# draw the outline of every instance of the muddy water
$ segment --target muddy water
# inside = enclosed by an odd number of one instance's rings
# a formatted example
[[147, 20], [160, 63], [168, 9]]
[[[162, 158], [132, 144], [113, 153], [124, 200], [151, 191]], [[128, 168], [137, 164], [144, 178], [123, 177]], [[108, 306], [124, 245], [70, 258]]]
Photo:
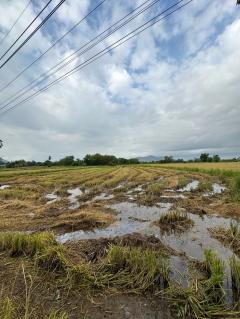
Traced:
[[189, 183], [184, 187], [177, 190], [180, 192], [189, 192], [193, 190], [197, 189], [198, 185], [199, 185], [199, 181], [197, 180], [193, 180], [193, 181]]
[[114, 209], [118, 213], [116, 222], [108, 227], [104, 229], [97, 229], [94, 231], [78, 231], [58, 236], [58, 240], [61, 242], [65, 242], [69, 240], [88, 239], [108, 238], [110, 237], [121, 236], [132, 233], [136, 232], [143, 233], [150, 227], [151, 223], [159, 218], [160, 214], [167, 211], [171, 206], [171, 204], [165, 204], [161, 207], [151, 207], [139, 206], [134, 203], [123, 202], [107, 206], [112, 209]]
[[207, 192], [202, 196], [205, 196], [206, 197], [215, 195], [223, 193], [226, 189], [226, 187], [222, 186], [217, 183], [213, 183], [212, 186], [212, 191], [208, 192]]
[[153, 225], [153, 221], [157, 221], [161, 215], [169, 210], [172, 204], [168, 203], [159, 203], [158, 206], [149, 207], [127, 202], [123, 202], [107, 206], [117, 212], [117, 220], [115, 223], [104, 229], [97, 229], [94, 231], [78, 231], [70, 233], [67, 233], [58, 237], [58, 241], [65, 242], [68, 240], [85, 239], [90, 239], [107, 238], [117, 236], [121, 236], [137, 232], [146, 235], [153, 235], [172, 248], [177, 251], [185, 254], [189, 257], [195, 258], [201, 260], [203, 256], [204, 249], [215, 249], [223, 259], [232, 255], [232, 251], [221, 245], [221, 243], [211, 237], [208, 228], [219, 226], [223, 226], [226, 227], [230, 225], [230, 219], [221, 217], [203, 215], [202, 217], [198, 215], [188, 213], [188, 215], [194, 222], [194, 226], [189, 230], [185, 232], [179, 233], [174, 232], [170, 233], [163, 232], [158, 226]]
[[2, 190], [6, 189], [10, 187], [10, 185], [0, 185], [0, 190]]
[[[58, 236], [58, 240], [63, 243], [69, 240], [80, 240], [106, 238], [131, 234], [136, 232], [145, 235], [152, 235], [160, 239], [162, 243], [180, 253], [188, 258], [192, 258], [200, 260], [204, 259], [204, 249], [214, 249], [225, 262], [225, 266], [226, 278], [223, 286], [230, 292], [227, 295], [227, 300], [231, 300], [231, 281], [230, 270], [227, 262], [228, 258], [232, 256], [232, 251], [224, 246], [218, 241], [211, 237], [208, 228], [219, 226], [229, 227], [231, 220], [227, 218], [203, 215], [202, 217], [198, 215], [188, 213], [188, 215], [194, 222], [194, 226], [189, 230], [185, 232], [179, 233], [173, 231], [169, 233], [163, 232], [159, 227], [154, 225], [153, 222], [158, 220], [161, 214], [165, 213], [170, 209], [172, 204], [168, 203], [160, 203], [156, 206], [152, 207], [140, 206], [135, 203], [123, 202], [107, 206], [117, 211], [117, 222], [104, 229], [97, 229], [94, 231], [78, 231]], [[186, 258], [181, 258], [177, 256], [171, 256], [171, 264], [172, 272], [171, 277], [175, 280], [179, 281], [186, 287], [189, 278]]]
[[91, 202], [104, 200], [108, 200], [114, 198], [114, 195], [112, 194], [108, 194], [103, 192], [103, 193], [100, 194], [95, 196], [91, 201]]
[[80, 205], [78, 201], [78, 197], [82, 195], [83, 192], [81, 191], [79, 187], [75, 187], [77, 188], [70, 189], [66, 192], [71, 195], [68, 196], [68, 197], [70, 204], [69, 209], [76, 209], [80, 207]]
[[58, 201], [56, 200], [60, 200], [60, 198], [57, 194], [53, 193], [48, 193], [50, 194], [46, 194], [45, 197], [48, 201], [47, 204], [48, 204]]

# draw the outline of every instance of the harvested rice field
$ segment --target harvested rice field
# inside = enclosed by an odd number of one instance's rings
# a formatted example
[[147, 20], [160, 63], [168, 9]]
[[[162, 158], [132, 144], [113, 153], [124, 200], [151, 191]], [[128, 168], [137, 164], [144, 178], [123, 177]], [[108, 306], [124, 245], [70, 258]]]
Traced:
[[0, 318], [9, 319], [21, 318], [28, 319], [32, 318], [71, 319], [80, 318], [91, 319], [116, 318], [125, 319], [142, 318], [146, 319], [189, 318], [240, 318], [240, 181], [239, 164], [234, 163], [234, 167], [225, 169], [221, 167], [214, 171], [208, 168], [171, 167], [162, 165], [150, 165], [29, 169], [0, 169]]

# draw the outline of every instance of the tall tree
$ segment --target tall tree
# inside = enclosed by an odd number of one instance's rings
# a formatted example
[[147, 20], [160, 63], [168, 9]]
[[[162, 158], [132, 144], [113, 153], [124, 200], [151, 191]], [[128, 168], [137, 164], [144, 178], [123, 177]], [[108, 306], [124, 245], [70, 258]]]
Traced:
[[3, 147], [3, 142], [0, 138], [0, 148]]

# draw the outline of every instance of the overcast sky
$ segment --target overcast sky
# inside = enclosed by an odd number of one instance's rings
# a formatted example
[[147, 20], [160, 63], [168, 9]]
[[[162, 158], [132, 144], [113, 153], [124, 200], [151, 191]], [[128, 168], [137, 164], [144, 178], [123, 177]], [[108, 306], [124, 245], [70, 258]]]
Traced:
[[[195, 0], [183, 9], [80, 71], [39, 96], [3, 115], [0, 114], [0, 137], [5, 143], [0, 152], [0, 157], [11, 160], [22, 158], [26, 159], [45, 160], [50, 154], [54, 160], [69, 154], [80, 158], [87, 153], [101, 153], [127, 157], [154, 155], [172, 155], [176, 157], [196, 157], [203, 151], [229, 156], [240, 156], [240, 6], [236, 6], [236, 0]], [[29, 82], [51, 67], [132, 10], [145, 0], [106, 0], [104, 4], [72, 33], [56, 46], [7, 89], [0, 93], [1, 104]], [[5, 85], [94, 7], [101, 0], [68, 0], [49, 21], [8, 64], [0, 70], [0, 89]], [[176, 1], [162, 0], [145, 14], [114, 34], [102, 43], [72, 63], [70, 67], [82, 62], [166, 8]], [[0, 39], [2, 38], [29, 0], [0, 0]], [[44, 5], [48, 0], [32, 0], [31, 4], [10, 34], [0, 46], [0, 54], [4, 52]], [[42, 21], [45, 12], [29, 32]], [[53, 0], [49, 10], [60, 0]], [[60, 72], [54, 78], [64, 73]]]

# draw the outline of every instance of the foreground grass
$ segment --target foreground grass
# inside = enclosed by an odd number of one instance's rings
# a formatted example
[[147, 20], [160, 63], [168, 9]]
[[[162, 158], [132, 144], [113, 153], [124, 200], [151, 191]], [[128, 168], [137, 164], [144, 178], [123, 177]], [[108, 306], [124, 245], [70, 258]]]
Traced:
[[0, 251], [7, 251], [10, 256], [18, 256], [23, 255], [32, 257], [35, 261], [36, 265], [48, 270], [56, 270], [61, 272], [69, 278], [72, 283], [75, 279], [80, 284], [89, 285], [88, 288], [113, 287], [120, 289], [126, 289], [133, 292], [142, 292], [151, 289], [160, 289], [160, 282], [165, 282], [168, 280], [169, 264], [166, 254], [161, 254], [147, 250], [142, 251], [137, 248], [132, 248], [113, 246], [109, 248], [107, 256], [99, 266], [97, 270], [91, 269], [88, 264], [74, 264], [66, 257], [66, 253], [63, 246], [57, 243], [53, 234], [48, 232], [30, 235], [21, 233], [15, 233], [9, 232], [0, 234]]
[[205, 250], [205, 258], [202, 264], [202, 270], [204, 270], [207, 278], [203, 280], [192, 280], [186, 288], [180, 286], [172, 283], [165, 292], [167, 298], [172, 302], [172, 306], [175, 310], [177, 317], [184, 318], [192, 318], [196, 319], [209, 318], [239, 318], [240, 312], [236, 310], [235, 311], [227, 307], [224, 303], [225, 292], [223, 288], [224, 272], [224, 263], [213, 250]]
[[[213, 251], [206, 251], [203, 266], [206, 275], [206, 279], [200, 281], [196, 280], [192, 281], [186, 289], [171, 282], [169, 278], [170, 270], [170, 266], [168, 257], [165, 253], [153, 251], [146, 249], [115, 246], [111, 246], [107, 249], [106, 256], [102, 258], [99, 262], [94, 264], [85, 262], [75, 262], [69, 256], [63, 245], [57, 243], [52, 233], [31, 234], [15, 233], [8, 233], [1, 233], [0, 240], [0, 251], [6, 253], [12, 258], [27, 258], [34, 262], [36, 269], [43, 269], [47, 274], [53, 273], [63, 280], [61, 284], [70, 290], [77, 288], [86, 293], [94, 294], [101, 291], [103, 293], [107, 291], [141, 294], [146, 293], [165, 295], [175, 311], [180, 318], [231, 318], [237, 318], [238, 313], [230, 309], [226, 310], [223, 299], [224, 299], [223, 280], [224, 272], [223, 263]], [[2, 296], [0, 306], [2, 312], [0, 318], [9, 319], [31, 319], [31, 305], [28, 296], [32, 283], [32, 275], [28, 280], [23, 266], [23, 274], [26, 290], [26, 306], [24, 307], [25, 315], [19, 316], [17, 303], [14, 298]], [[68, 319], [67, 314], [63, 312], [51, 311], [44, 317], [40, 317], [46, 319]], [[237, 278], [237, 271], [235, 270], [233, 275]]]
[[[14, 300], [7, 297], [3, 299], [2, 299], [0, 303], [0, 318], [3, 319], [27, 319], [31, 318], [31, 316], [26, 310], [25, 313], [20, 318], [18, 312], [18, 307], [16, 302], [14, 302]], [[49, 313], [49, 315], [44, 316], [44, 319], [69, 319], [68, 315], [64, 312], [53, 310]], [[26, 309], [28, 308], [26, 307], [25, 307]]]

